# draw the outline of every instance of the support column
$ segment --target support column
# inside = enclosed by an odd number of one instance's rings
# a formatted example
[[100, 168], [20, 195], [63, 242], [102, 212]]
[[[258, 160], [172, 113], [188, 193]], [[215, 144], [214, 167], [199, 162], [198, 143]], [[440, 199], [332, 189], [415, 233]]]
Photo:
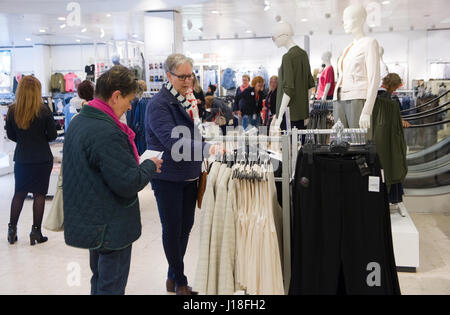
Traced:
[[[164, 62], [168, 55], [175, 53], [183, 53], [182, 18], [180, 13], [176, 11], [171, 10], [169, 11], [149, 11], [144, 14], [144, 36], [145, 50], [144, 54], [146, 66], [146, 80], [149, 91], [156, 90], [162, 86], [161, 76], [164, 82], [166, 79], [164, 71], [159, 66]], [[155, 70], [155, 62], [159, 68]], [[152, 75], [153, 81], [149, 80]], [[149, 67], [151, 63], [152, 69]]]
[[41, 82], [42, 88], [42, 94], [47, 96], [50, 92], [50, 86], [49, 88], [51, 73], [51, 59], [50, 46], [38, 44], [36, 44], [33, 49], [34, 53], [34, 69], [35, 77]]

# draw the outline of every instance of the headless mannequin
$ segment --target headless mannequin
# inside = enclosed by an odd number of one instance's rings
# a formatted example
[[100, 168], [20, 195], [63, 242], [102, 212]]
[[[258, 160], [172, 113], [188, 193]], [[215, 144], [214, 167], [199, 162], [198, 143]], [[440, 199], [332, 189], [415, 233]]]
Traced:
[[[278, 48], [284, 47], [288, 52], [292, 48], [298, 45], [292, 40], [293, 32], [292, 27], [287, 22], [281, 22], [276, 25], [272, 38]], [[283, 93], [280, 109], [279, 113], [278, 118], [274, 116], [273, 121], [276, 121], [272, 128], [279, 130], [285, 113], [291, 99], [286, 93]]]
[[[322, 61], [324, 65], [325, 63], [325, 68], [331, 66], [331, 59], [332, 55], [330, 51], [326, 52], [322, 55]], [[325, 87], [324, 92], [322, 97], [322, 101], [326, 101], [327, 97], [331, 87], [331, 83], [327, 83]]]
[[[352, 100], [365, 99], [364, 104], [359, 119], [359, 124], [360, 128], [370, 128], [372, 111], [374, 106], [380, 81], [380, 66], [379, 47], [377, 41], [366, 36], [363, 29], [368, 14], [362, 5], [351, 5], [345, 9], [343, 19], [345, 32], [353, 34], [354, 42], [345, 50], [343, 55], [340, 59], [339, 67], [342, 67], [339, 80], [336, 91], [342, 86], [345, 79], [346, 91], [341, 91], [342, 94], [346, 93], [345, 98], [341, 96], [343, 101]], [[353, 85], [359, 85], [359, 89], [351, 90], [351, 80], [354, 80]], [[352, 117], [353, 121], [358, 118]], [[338, 103], [337, 106], [343, 106]], [[362, 67], [365, 71], [361, 70]], [[355, 128], [355, 126], [350, 127]]]

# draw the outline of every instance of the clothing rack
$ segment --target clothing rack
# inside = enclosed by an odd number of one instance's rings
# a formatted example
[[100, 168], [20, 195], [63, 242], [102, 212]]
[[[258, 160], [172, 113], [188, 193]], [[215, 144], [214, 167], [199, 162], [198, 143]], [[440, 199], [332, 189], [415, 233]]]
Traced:
[[291, 275], [291, 224], [292, 220], [290, 190], [291, 192], [290, 185], [293, 178], [291, 175], [293, 170], [291, 160], [292, 155], [291, 148], [291, 133], [289, 132], [280, 136], [258, 136], [247, 134], [242, 135], [218, 136], [205, 139], [209, 142], [234, 142], [238, 144], [246, 143], [259, 145], [261, 143], [267, 144], [271, 142], [281, 144], [282, 154], [282, 159], [281, 163], [282, 167], [282, 177], [275, 177], [275, 182], [282, 182], [282, 193], [283, 233], [283, 274], [285, 293], [288, 294]]

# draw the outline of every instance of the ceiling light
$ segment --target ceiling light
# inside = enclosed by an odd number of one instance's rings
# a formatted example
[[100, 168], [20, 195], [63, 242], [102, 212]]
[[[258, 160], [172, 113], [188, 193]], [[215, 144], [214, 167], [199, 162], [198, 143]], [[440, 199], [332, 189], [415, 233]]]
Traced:
[[31, 41], [31, 38], [25, 38], [26, 41]]
[[40, 34], [41, 33], [45, 33], [46, 31], [46, 29], [39, 29]]
[[134, 38], [138, 38], [138, 35], [136, 34], [132, 34], [133, 39]]
[[301, 20], [302, 22], [306, 22], [309, 20], [306, 18], [302, 18]]
[[80, 31], [83, 33], [87, 31], [87, 28], [84, 28]]
[[246, 33], [253, 33], [252, 30], [246, 30]]
[[105, 32], [103, 28], [102, 27], [100, 31], [101, 31], [100, 37], [103, 38], [105, 36]]
[[62, 29], [66, 27], [66, 24], [61, 24], [63, 25], [60, 25], [61, 30]]
[[76, 39], [76, 42], [80, 42], [81, 40], [80, 39]]
[[384, 5], [388, 5], [392, 2], [388, 1], [383, 1], [382, 4]]
[[108, 13], [107, 15], [106, 13], [106, 17], [108, 17], [108, 18], [112, 16], [112, 15]]
[[216, 10], [211, 11], [212, 14], [220, 14], [220, 12]]
[[57, 19], [60, 21], [64, 21], [67, 19], [64, 17], [58, 17]]

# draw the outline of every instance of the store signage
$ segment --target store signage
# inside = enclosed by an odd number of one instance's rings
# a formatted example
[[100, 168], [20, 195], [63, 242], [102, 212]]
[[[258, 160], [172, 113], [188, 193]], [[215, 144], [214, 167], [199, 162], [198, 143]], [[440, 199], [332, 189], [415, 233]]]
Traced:
[[380, 3], [376, 2], [372, 2], [367, 5], [366, 10], [368, 15], [367, 16], [367, 24], [371, 27], [377, 27], [381, 26], [381, 7]]
[[81, 7], [79, 3], [77, 2], [69, 2], [65, 10], [70, 11], [66, 19], [66, 22], [69, 27], [78, 26], [82, 25], [81, 24]]

